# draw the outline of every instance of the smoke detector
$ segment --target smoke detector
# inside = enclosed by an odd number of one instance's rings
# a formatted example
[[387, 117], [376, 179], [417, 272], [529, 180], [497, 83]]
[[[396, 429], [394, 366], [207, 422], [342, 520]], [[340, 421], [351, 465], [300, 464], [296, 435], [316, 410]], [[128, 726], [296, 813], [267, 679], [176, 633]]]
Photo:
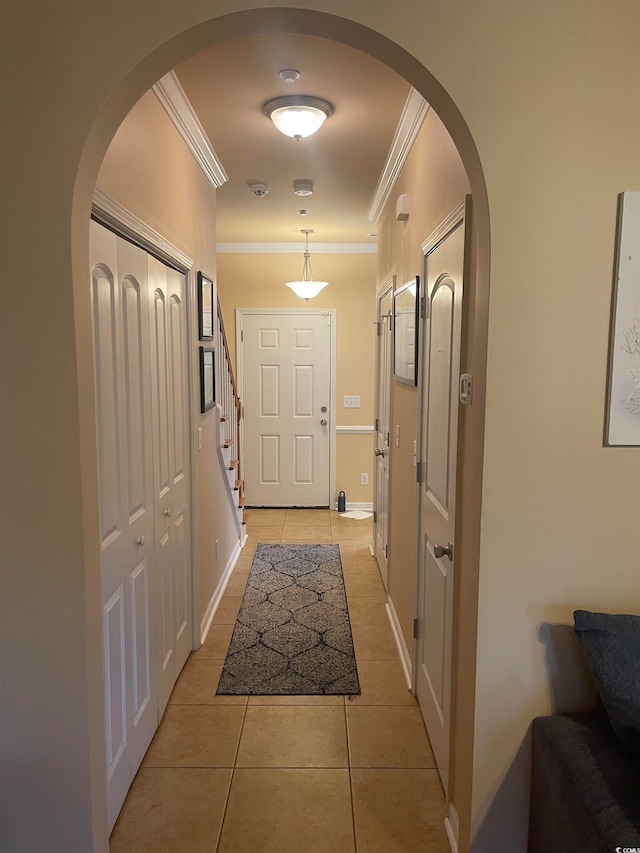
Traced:
[[292, 84], [300, 78], [300, 74], [297, 70], [293, 69], [285, 69], [279, 72], [279, 77], [286, 83]]
[[254, 195], [258, 197], [262, 197], [269, 193], [269, 187], [266, 183], [258, 182], [249, 184], [250, 188]]
[[309, 179], [298, 179], [293, 181], [294, 194], [298, 196], [309, 196], [313, 194], [314, 190], [314, 182]]

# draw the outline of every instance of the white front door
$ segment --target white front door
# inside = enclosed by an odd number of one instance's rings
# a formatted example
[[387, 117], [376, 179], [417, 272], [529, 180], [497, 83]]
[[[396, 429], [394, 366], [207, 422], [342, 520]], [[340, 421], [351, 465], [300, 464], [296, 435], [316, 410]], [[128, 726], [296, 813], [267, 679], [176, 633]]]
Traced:
[[246, 504], [253, 506], [292, 506], [303, 507], [328, 506], [330, 501], [331, 389], [332, 318], [330, 312], [314, 311], [286, 312], [258, 312], [238, 311], [238, 360], [244, 416], [243, 420], [244, 484]]
[[184, 276], [149, 255], [149, 297], [151, 308], [151, 324], [152, 426], [154, 450], [155, 536], [155, 553], [158, 605], [158, 645], [161, 671], [159, 688], [160, 714], [164, 711], [175, 682], [191, 650], [190, 557], [189, 467], [186, 318], [186, 285]]
[[150, 400], [149, 336], [146, 252], [91, 221], [91, 279], [94, 325], [99, 483], [99, 522], [100, 534], [108, 809], [109, 827], [113, 826], [132, 780], [157, 727], [158, 706], [153, 605], [154, 508]]
[[465, 239], [464, 206], [460, 206], [425, 245], [424, 270], [426, 308], [422, 339], [420, 425], [419, 545], [418, 570], [419, 580], [416, 691], [445, 791], [448, 781], [451, 704], [451, 675], [455, 557], [455, 515], [457, 438], [460, 352]]
[[385, 587], [388, 592], [388, 533], [389, 463], [391, 397], [393, 288], [393, 282], [378, 296], [377, 327], [376, 391], [376, 409], [375, 456], [374, 551]]

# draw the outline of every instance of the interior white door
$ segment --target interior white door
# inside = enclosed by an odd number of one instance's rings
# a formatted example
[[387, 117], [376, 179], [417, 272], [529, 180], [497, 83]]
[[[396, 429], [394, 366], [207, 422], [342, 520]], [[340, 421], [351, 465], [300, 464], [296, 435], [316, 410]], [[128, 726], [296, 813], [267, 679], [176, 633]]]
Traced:
[[375, 456], [374, 469], [375, 474], [374, 535], [374, 552], [385, 587], [388, 592], [388, 521], [390, 424], [391, 400], [393, 283], [378, 296], [377, 324], [376, 395], [376, 427], [374, 452]]
[[155, 557], [158, 601], [158, 643], [160, 663], [159, 704], [163, 713], [177, 678], [191, 650], [190, 495], [189, 487], [188, 378], [186, 331], [186, 284], [184, 275], [166, 266], [154, 257], [148, 256], [148, 276], [151, 323], [152, 425], [154, 452]]
[[328, 312], [301, 311], [297, 312], [239, 313], [242, 375], [244, 482], [246, 504], [254, 506], [286, 506], [309, 507], [329, 505], [330, 461], [331, 352], [332, 318]]
[[444, 235], [428, 248], [424, 259], [427, 314], [423, 328], [420, 443], [421, 481], [419, 487], [419, 590], [416, 691], [445, 791], [448, 781], [451, 706], [451, 675], [455, 557], [455, 506], [460, 350], [465, 236], [463, 208], [459, 208], [449, 220]]
[[112, 828], [132, 780], [157, 727], [158, 714], [152, 591], [153, 535], [154, 531], [150, 399], [149, 338], [146, 253], [92, 221], [91, 226], [91, 281], [94, 324], [99, 490], [99, 524], [100, 532], [108, 809], [109, 824]]

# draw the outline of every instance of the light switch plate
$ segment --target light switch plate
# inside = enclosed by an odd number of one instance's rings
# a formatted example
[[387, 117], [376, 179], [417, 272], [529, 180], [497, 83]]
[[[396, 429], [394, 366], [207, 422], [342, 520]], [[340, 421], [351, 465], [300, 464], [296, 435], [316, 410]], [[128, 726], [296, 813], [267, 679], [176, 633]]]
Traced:
[[360, 408], [360, 396], [344, 396], [343, 400], [344, 400], [343, 404], [344, 408]]

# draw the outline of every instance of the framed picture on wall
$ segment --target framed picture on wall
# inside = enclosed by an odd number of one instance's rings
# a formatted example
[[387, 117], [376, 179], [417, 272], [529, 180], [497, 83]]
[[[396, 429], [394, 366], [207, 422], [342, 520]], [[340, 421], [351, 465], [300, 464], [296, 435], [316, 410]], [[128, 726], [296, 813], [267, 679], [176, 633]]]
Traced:
[[201, 399], [201, 412], [203, 413], [212, 408], [215, 404], [215, 383], [214, 360], [214, 348], [200, 347], [200, 377]]
[[212, 340], [214, 336], [213, 313], [213, 281], [200, 271], [198, 273], [198, 308], [199, 340]]
[[618, 208], [615, 261], [611, 310], [607, 394], [604, 445], [624, 447], [640, 446], [640, 191], [621, 192], [618, 201]]
[[416, 276], [397, 289], [394, 294], [394, 377], [397, 381], [416, 386], [418, 382], [418, 374], [419, 290], [420, 278]]

